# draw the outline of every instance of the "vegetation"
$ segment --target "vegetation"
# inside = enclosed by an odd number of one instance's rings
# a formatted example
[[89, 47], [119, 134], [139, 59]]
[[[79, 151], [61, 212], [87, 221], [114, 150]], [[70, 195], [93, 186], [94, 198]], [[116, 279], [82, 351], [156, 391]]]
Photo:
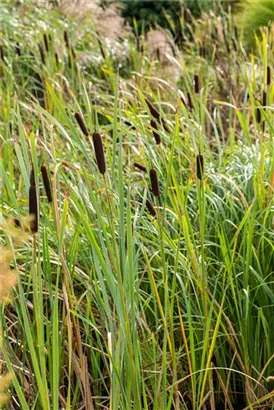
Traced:
[[[241, 45], [233, 14], [211, 14], [199, 21], [192, 19], [192, 37], [186, 41], [183, 55], [173, 43], [174, 56], [168, 58], [179, 73], [178, 81], [166, 69], [167, 63], [150, 54], [146, 43], [137, 48], [135, 38], [124, 39], [122, 44], [109, 44], [100, 39], [89, 19], [71, 21], [56, 9], [45, 10], [28, 2], [17, 4], [2, 0], [1, 19], [1, 212], [2, 216], [1, 243], [12, 255], [4, 267], [18, 278], [11, 304], [1, 303], [2, 350], [1, 371], [7, 375], [4, 398], [8, 409], [66, 410], [91, 409], [133, 410], [226, 409], [273, 408], [274, 334], [274, 231], [273, 227], [274, 191], [274, 88], [273, 84], [274, 44], [273, 31], [263, 27], [252, 56]], [[2, 270], [1, 283], [6, 277]]]

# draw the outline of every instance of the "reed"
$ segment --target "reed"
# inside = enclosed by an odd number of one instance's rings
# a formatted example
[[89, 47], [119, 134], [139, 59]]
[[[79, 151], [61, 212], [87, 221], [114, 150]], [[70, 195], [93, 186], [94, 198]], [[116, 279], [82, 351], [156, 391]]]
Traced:
[[101, 174], [105, 174], [106, 170], [105, 160], [104, 153], [103, 145], [102, 141], [101, 136], [98, 132], [95, 131], [92, 135], [96, 159], [97, 160], [97, 164], [99, 171]]

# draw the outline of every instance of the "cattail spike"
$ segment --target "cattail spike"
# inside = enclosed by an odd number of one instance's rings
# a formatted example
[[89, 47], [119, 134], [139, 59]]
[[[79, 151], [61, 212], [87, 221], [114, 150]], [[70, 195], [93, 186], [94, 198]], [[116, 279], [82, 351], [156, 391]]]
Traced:
[[155, 141], [155, 142], [158, 146], [161, 142], [161, 138], [157, 131], [158, 129], [158, 127], [156, 121], [153, 119], [151, 119], [150, 124], [152, 128], [153, 134]]
[[191, 94], [188, 92], [187, 91], [188, 105], [189, 109], [192, 110], [193, 108], [193, 104]]
[[104, 155], [103, 143], [102, 142], [101, 135], [97, 132], [95, 131], [92, 136], [93, 136], [93, 141], [98, 168], [100, 173], [103, 174], [106, 172], [105, 160]]
[[17, 56], [20, 57], [21, 55], [21, 48], [19, 43], [17, 40], [15, 48]]
[[144, 166], [140, 164], [135, 162], [133, 165], [138, 169], [144, 172], [147, 172], [146, 166], [145, 168]]
[[151, 114], [155, 119], [159, 120], [160, 118], [160, 114], [159, 112], [153, 104], [151, 103], [150, 102], [146, 97], [145, 100], [145, 101], [148, 106], [149, 109]]
[[30, 229], [33, 234], [37, 232], [38, 230], [38, 213], [37, 194], [35, 185], [31, 185], [29, 189], [29, 213], [32, 218], [30, 225]]
[[151, 201], [147, 199], [146, 202], [146, 206], [148, 211], [152, 217], [155, 217], [156, 215], [156, 211]]
[[195, 93], [198, 94], [200, 90], [200, 83], [198, 74], [195, 74], [194, 77], [194, 85]]
[[30, 185], [36, 186], [35, 185], [35, 176], [33, 167], [32, 166], [30, 173]]
[[42, 177], [46, 193], [49, 204], [50, 203], [52, 202], [52, 196], [50, 180], [48, 174], [47, 169], [45, 165], [44, 164], [41, 168]]
[[264, 107], [267, 105], [267, 95], [266, 91], [263, 91], [263, 95], [262, 104]]
[[41, 44], [39, 42], [38, 46], [41, 58], [42, 63], [45, 65], [45, 56], [43, 48]]
[[69, 49], [70, 47], [69, 39], [67, 31], [64, 31], [64, 40], [67, 48]]
[[256, 110], [256, 120], [258, 124], [261, 123], [261, 111], [259, 107], [257, 107]]
[[204, 159], [202, 154], [200, 154], [196, 156], [196, 171], [197, 177], [200, 181], [201, 180], [203, 179], [204, 165]]
[[270, 66], [267, 66], [267, 85], [269, 86], [271, 83], [271, 70]]
[[85, 124], [84, 120], [79, 112], [76, 112], [75, 115], [76, 120], [81, 129], [85, 136], [88, 136], [89, 134], [89, 133]]
[[43, 37], [45, 48], [46, 51], [49, 52], [49, 47], [47, 34], [45, 32], [43, 36]]
[[159, 197], [159, 187], [157, 174], [155, 169], [153, 168], [151, 169], [150, 170], [150, 179], [151, 183], [152, 191], [154, 195], [154, 196]]

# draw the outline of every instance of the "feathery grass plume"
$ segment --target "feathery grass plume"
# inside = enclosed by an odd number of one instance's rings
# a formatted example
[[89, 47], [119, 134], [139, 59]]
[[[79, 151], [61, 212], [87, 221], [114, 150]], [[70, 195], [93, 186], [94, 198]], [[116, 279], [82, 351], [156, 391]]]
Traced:
[[199, 76], [200, 75], [196, 74], [194, 76], [194, 89], [196, 94], [198, 94], [200, 90], [200, 85]]
[[84, 135], [87, 136], [89, 135], [89, 133], [85, 124], [84, 120], [79, 112], [76, 112], [75, 114], [75, 118]]
[[259, 107], [256, 107], [256, 121], [259, 125], [261, 122], [261, 111]]
[[38, 46], [39, 50], [42, 63], [45, 65], [45, 56], [43, 48], [41, 44], [39, 42]]
[[263, 91], [263, 95], [262, 104], [264, 107], [267, 105], [267, 95], [266, 91]]
[[21, 55], [21, 48], [19, 43], [17, 40], [15, 48], [17, 56], [20, 57]]
[[65, 44], [68, 49], [70, 48], [70, 44], [68, 34], [66, 30], [64, 32], [64, 38]]
[[157, 122], [153, 119], [151, 119], [150, 124], [152, 128], [153, 136], [155, 140], [155, 142], [158, 146], [161, 142], [161, 138], [157, 131], [158, 129]]
[[138, 169], [144, 172], [148, 172], [147, 171], [146, 167], [145, 167], [142, 165], [136, 162], [135, 161], [133, 165]]
[[269, 86], [271, 83], [271, 70], [270, 66], [267, 66], [267, 85]]
[[45, 33], [44, 32], [43, 38], [46, 52], [49, 52], [49, 47], [47, 34]]
[[101, 136], [98, 132], [95, 131], [92, 136], [93, 137], [93, 141], [98, 168], [100, 173], [103, 174], [105, 173], [106, 169], [105, 162], [103, 145], [102, 141]]
[[154, 195], [154, 196], [159, 197], [159, 187], [157, 174], [155, 169], [153, 168], [151, 168], [150, 171], [150, 179], [151, 183], [152, 191]]
[[152, 203], [148, 198], [146, 201], [146, 207], [151, 216], [154, 217], [156, 216], [156, 211]]
[[42, 165], [41, 168], [42, 177], [46, 193], [47, 198], [49, 203], [53, 202], [52, 201], [52, 196], [50, 180], [48, 174], [47, 169], [45, 165]]
[[188, 106], [190, 110], [193, 110], [193, 104], [191, 94], [188, 92], [187, 91]]
[[198, 179], [201, 180], [203, 179], [204, 165], [204, 159], [202, 154], [198, 154], [196, 157], [196, 174]]

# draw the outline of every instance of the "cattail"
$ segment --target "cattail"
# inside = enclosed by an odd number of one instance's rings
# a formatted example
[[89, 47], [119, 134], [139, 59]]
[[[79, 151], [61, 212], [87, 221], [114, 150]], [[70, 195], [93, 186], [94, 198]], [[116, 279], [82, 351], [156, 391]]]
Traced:
[[235, 37], [238, 42], [239, 37], [238, 34], [238, 30], [237, 26], [234, 26]]
[[267, 95], [266, 91], [263, 91], [263, 95], [262, 104], [264, 107], [267, 105]]
[[133, 165], [138, 169], [144, 172], [147, 172], [146, 166], [145, 168], [144, 166], [140, 164], [135, 162]]
[[29, 189], [29, 213], [32, 218], [30, 225], [30, 229], [33, 234], [37, 232], [38, 230], [38, 211], [37, 196], [36, 189], [35, 185], [31, 185]]
[[69, 39], [67, 31], [64, 31], [64, 40], [67, 48], [69, 49], [70, 46]]
[[152, 191], [154, 195], [154, 196], [158, 197], [159, 195], [159, 188], [157, 174], [155, 169], [153, 168], [151, 169], [150, 170], [150, 179], [151, 183]]
[[21, 228], [22, 227], [21, 222], [18, 218], [13, 218], [13, 222], [15, 227], [17, 228]]
[[155, 217], [156, 215], [156, 211], [151, 201], [147, 199], [146, 202], [146, 206], [148, 211], [152, 217]]
[[2, 45], [0, 45], [0, 57], [3, 62], [5, 62], [4, 49]]
[[198, 74], [195, 74], [194, 77], [194, 85], [195, 93], [198, 94], [200, 90], [200, 83]]
[[232, 44], [235, 51], [236, 53], [237, 51], [237, 44], [234, 38], [232, 38]]
[[45, 65], [45, 56], [43, 48], [41, 44], [39, 43], [38, 45], [41, 58], [42, 63]]
[[270, 66], [267, 66], [267, 85], [269, 86], [271, 83], [271, 70]]
[[188, 105], [189, 109], [192, 110], [193, 108], [193, 104], [191, 94], [188, 92], [187, 91]]
[[30, 185], [34, 185], [35, 187], [35, 176], [33, 167], [32, 166], [30, 173]]
[[75, 61], [76, 57], [76, 54], [73, 47], [70, 47], [71, 53]]
[[92, 136], [93, 136], [93, 141], [95, 152], [98, 168], [100, 173], [103, 174], [104, 174], [106, 170], [104, 154], [103, 145], [101, 137], [99, 133], [95, 131]]
[[159, 112], [153, 104], [151, 103], [150, 102], [147, 98], [145, 98], [146, 104], [147, 104], [151, 114], [155, 119], [159, 120], [160, 118], [161, 117]]
[[19, 43], [17, 40], [15, 48], [17, 56], [20, 57], [21, 55], [21, 48]]
[[53, 202], [52, 201], [52, 197], [51, 186], [48, 174], [47, 169], [45, 165], [44, 164], [41, 168], [42, 177], [46, 193], [47, 198], [49, 203]]
[[12, 129], [13, 131], [12, 126], [12, 122], [9, 122], [9, 129], [11, 136], [12, 134]]
[[158, 129], [158, 127], [156, 121], [153, 119], [151, 119], [150, 124], [152, 128], [153, 134], [155, 141], [155, 142], [158, 146], [161, 142], [161, 138], [157, 131]]
[[89, 134], [89, 133], [86, 126], [84, 121], [81, 115], [79, 114], [81, 113], [76, 112], [75, 115], [76, 120], [82, 131], [85, 136], [88, 136]]
[[48, 34], [44, 33], [43, 37], [45, 48], [46, 51], [49, 52], [49, 47], [47, 35]]
[[261, 122], [261, 111], [259, 107], [257, 107], [256, 110], [256, 120], [258, 124]]
[[57, 52], [55, 52], [55, 57], [56, 65], [59, 66], [59, 57]]
[[204, 163], [204, 159], [202, 154], [200, 154], [196, 156], [196, 171], [197, 177], [200, 181], [201, 180], [203, 179]]

